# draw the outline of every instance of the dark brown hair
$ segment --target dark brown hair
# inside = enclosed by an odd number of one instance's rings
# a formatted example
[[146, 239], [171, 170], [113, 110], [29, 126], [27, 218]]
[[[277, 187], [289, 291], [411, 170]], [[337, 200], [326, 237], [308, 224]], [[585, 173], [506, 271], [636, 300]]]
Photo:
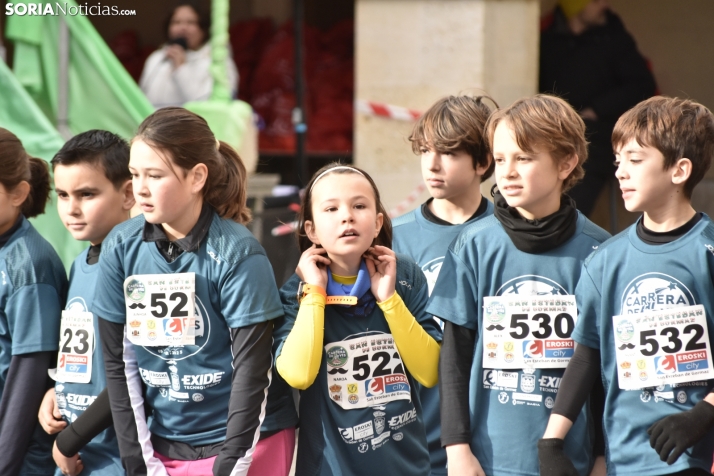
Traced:
[[208, 177], [202, 191], [204, 200], [216, 210], [220, 216], [244, 224], [250, 221], [250, 211], [246, 205], [247, 172], [243, 163], [235, 150], [225, 142], [221, 142], [218, 149], [216, 139], [205, 120], [200, 116], [181, 107], [169, 107], [158, 110], [145, 119], [139, 127], [135, 140], [142, 140], [155, 149], [163, 152], [168, 155], [172, 163], [186, 171], [201, 163], [205, 164], [208, 170]]
[[[297, 239], [301, 253], [313, 245], [305, 231], [305, 221], [313, 221], [312, 202], [312, 190], [317, 178], [324, 179], [323, 173], [328, 172], [324, 175], [337, 174], [356, 174], [364, 176], [368, 181], [372, 187], [375, 196], [376, 208], [377, 213], [383, 213], [383, 223], [380, 231], [373, 244], [391, 248], [392, 244], [392, 226], [389, 215], [381, 201], [379, 192], [375, 183], [371, 177], [363, 170], [353, 166], [334, 162], [323, 167], [315, 173], [306, 187], [300, 211], [298, 215]], [[340, 167], [332, 172], [335, 167]]]
[[619, 149], [633, 138], [641, 147], [652, 147], [661, 152], [664, 157], [664, 170], [670, 169], [680, 158], [688, 158], [692, 163], [692, 173], [684, 185], [683, 192], [687, 198], [691, 198], [694, 187], [700, 182], [709, 168], [714, 154], [714, 117], [708, 109], [699, 103], [685, 99], [655, 96], [638, 104], [621, 116], [615, 126], [612, 136], [612, 143], [615, 150]]
[[493, 153], [493, 140], [496, 127], [501, 121], [505, 121], [512, 127], [518, 147], [527, 153], [535, 153], [537, 148], [544, 148], [557, 163], [575, 155], [579, 158], [577, 165], [563, 183], [562, 192], [568, 192], [584, 175], [583, 163], [587, 160], [588, 154], [584, 122], [574, 109], [564, 100], [555, 96], [544, 94], [539, 94], [534, 96], [517, 100], [506, 108], [494, 112], [489, 119], [486, 128], [489, 147]]
[[79, 164], [87, 164], [101, 169], [105, 176], [114, 186], [118, 191], [127, 181], [131, 180], [131, 174], [128, 167], [130, 151], [130, 147], [126, 140], [115, 134], [104, 130], [91, 130], [76, 135], [64, 144], [51, 161], [53, 172], [57, 165], [69, 166]]
[[464, 151], [472, 157], [474, 170], [478, 166], [489, 166], [481, 178], [481, 182], [487, 179], [492, 175], [494, 167], [484, 133], [487, 120], [492, 113], [492, 109], [482, 102], [486, 99], [490, 101], [498, 108], [496, 102], [488, 96], [450, 96], [439, 100], [426, 111], [417, 121], [409, 137], [414, 154], [420, 154], [422, 148], [432, 148], [439, 153]]
[[43, 214], [50, 194], [50, 179], [49, 168], [46, 162], [41, 159], [29, 157], [20, 141], [12, 132], [0, 127], [0, 178], [0, 182], [8, 192], [14, 190], [23, 180], [30, 184], [30, 192], [21, 207], [21, 212], [25, 217], [30, 218]]

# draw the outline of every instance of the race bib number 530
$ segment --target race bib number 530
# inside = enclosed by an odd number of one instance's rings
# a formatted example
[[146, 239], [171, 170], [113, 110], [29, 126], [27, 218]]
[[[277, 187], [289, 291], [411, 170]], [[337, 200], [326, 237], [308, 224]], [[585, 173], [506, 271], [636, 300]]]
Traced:
[[618, 381], [620, 389], [638, 389], [663, 385], [703, 380], [714, 378], [710, 345], [705, 311], [703, 305], [697, 305], [643, 313], [614, 316], [613, 323], [618, 371]]
[[567, 295], [555, 296], [511, 296], [485, 297], [483, 311], [483, 367], [500, 369], [545, 368], [565, 368], [574, 352], [574, 341], [570, 338], [575, 326], [577, 311], [575, 297]]
[[194, 322], [195, 294], [195, 273], [177, 273], [173, 274], [137, 275], [128, 277], [124, 283], [124, 291], [126, 307], [126, 321], [127, 337], [133, 344], [143, 346], [171, 346], [194, 345], [196, 332]]
[[327, 370], [327, 386], [331, 400], [342, 408], [347, 410], [382, 405], [394, 400], [411, 400], [411, 388], [403, 367], [402, 361], [391, 334], [371, 334], [353, 339], [330, 343], [325, 346]]

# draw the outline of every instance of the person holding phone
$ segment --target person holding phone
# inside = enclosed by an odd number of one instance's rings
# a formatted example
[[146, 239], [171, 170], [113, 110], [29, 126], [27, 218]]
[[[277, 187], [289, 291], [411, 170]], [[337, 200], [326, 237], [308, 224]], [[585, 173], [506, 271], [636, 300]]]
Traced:
[[[167, 41], [162, 47], [151, 54], [146, 61], [139, 84], [149, 100], [156, 108], [171, 106], [180, 106], [189, 101], [209, 100], [213, 87], [213, 79], [210, 72], [211, 56], [211, 48], [208, 41], [210, 24], [210, 17], [196, 5], [189, 3], [181, 3], [172, 9], [167, 19], [165, 29]], [[238, 71], [230, 53], [226, 59], [229, 83], [232, 88], [233, 97], [237, 95], [238, 81]]]

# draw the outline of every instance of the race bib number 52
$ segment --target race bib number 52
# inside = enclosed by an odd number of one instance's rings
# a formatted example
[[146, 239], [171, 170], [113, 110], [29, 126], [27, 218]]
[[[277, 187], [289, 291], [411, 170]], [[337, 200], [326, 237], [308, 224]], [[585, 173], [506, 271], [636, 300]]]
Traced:
[[483, 367], [500, 369], [545, 368], [565, 368], [574, 352], [574, 341], [570, 338], [575, 326], [577, 311], [575, 297], [567, 295], [555, 296], [509, 296], [485, 297], [483, 311]]
[[371, 334], [353, 339], [330, 343], [325, 346], [327, 370], [327, 386], [331, 400], [342, 408], [347, 410], [382, 405], [395, 400], [411, 400], [411, 388], [403, 367], [402, 361], [391, 334]]
[[697, 305], [643, 313], [614, 316], [613, 323], [618, 371], [618, 382], [621, 389], [632, 390], [669, 384], [689, 382], [714, 378], [705, 310], [702, 305]]
[[127, 337], [133, 344], [143, 346], [171, 346], [194, 345], [196, 332], [194, 322], [195, 294], [195, 273], [177, 273], [173, 274], [137, 275], [128, 277], [124, 283], [124, 291], [126, 307], [126, 321]]

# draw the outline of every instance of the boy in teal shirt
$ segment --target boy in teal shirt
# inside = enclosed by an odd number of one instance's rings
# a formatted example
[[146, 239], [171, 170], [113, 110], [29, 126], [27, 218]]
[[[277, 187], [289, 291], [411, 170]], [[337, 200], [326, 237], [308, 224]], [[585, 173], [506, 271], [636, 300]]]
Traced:
[[562, 452], [562, 442], [594, 381], [601, 376], [606, 391], [604, 425], [608, 474], [709, 475], [714, 447], [714, 383], [711, 359], [714, 301], [714, 225], [705, 214], [696, 212], [691, 205], [692, 190], [705, 174], [714, 155], [714, 116], [702, 105], [692, 101], [659, 96], [644, 101], [625, 113], [616, 124], [612, 139], [618, 168], [616, 174], [627, 210], [644, 213], [637, 223], [605, 243], [585, 262], [576, 291], [580, 316], [573, 337], [579, 345], [561, 383], [561, 390], [539, 449], [541, 476], [575, 475], [572, 465]]
[[96, 319], [92, 309], [101, 244], [113, 227], [128, 219], [134, 202], [131, 179], [128, 167], [129, 147], [125, 140], [110, 132], [99, 130], [92, 130], [75, 136], [62, 147], [52, 160], [58, 203], [58, 212], [63, 223], [75, 239], [89, 242], [90, 246], [77, 257], [71, 268], [66, 308], [63, 312], [58, 363], [55, 375], [56, 385], [46, 393], [39, 415], [40, 421], [48, 433], [60, 432], [53, 447], [53, 456], [58, 466], [57, 474], [110, 475], [124, 475], [113, 427], [107, 394], [103, 360]]
[[[430, 293], [434, 287], [447, 250], [448, 246], [467, 225], [493, 214], [493, 205], [481, 195], [480, 184], [493, 174], [493, 166], [484, 132], [485, 124], [492, 111], [484, 102], [488, 97], [451, 96], [437, 101], [417, 122], [410, 137], [414, 153], [420, 154], [423, 179], [431, 196], [420, 208], [393, 220], [393, 251], [411, 256], [426, 275]], [[441, 430], [439, 407], [439, 385], [431, 388], [419, 387], [430, 458], [432, 476], [446, 475], [446, 453], [440, 444]], [[443, 323], [435, 318], [442, 328]]]

